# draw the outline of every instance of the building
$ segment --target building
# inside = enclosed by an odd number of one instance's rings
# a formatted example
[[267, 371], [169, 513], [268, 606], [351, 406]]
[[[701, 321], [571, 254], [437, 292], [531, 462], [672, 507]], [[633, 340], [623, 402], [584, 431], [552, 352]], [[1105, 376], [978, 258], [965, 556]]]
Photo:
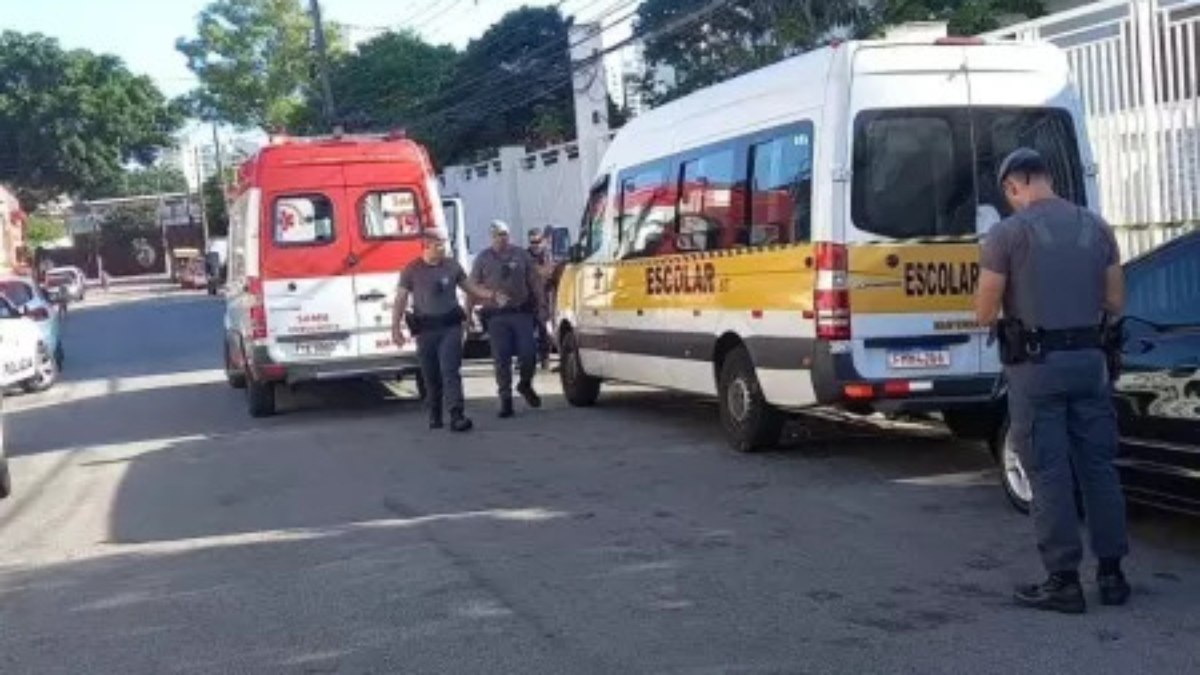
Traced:
[[[181, 139], [178, 146], [164, 150], [160, 159], [162, 165], [178, 168], [186, 178], [189, 191], [194, 192], [198, 190], [204, 181], [217, 173], [218, 157], [216, 146], [210, 141], [200, 141], [193, 139]], [[220, 139], [220, 161], [227, 168], [236, 166], [254, 154], [263, 143], [249, 136], [230, 136]]]
[[29, 262], [29, 252], [25, 242], [26, 215], [21, 209], [19, 201], [15, 195], [3, 186], [0, 186], [0, 270], [6, 273], [19, 272], [27, 269]]

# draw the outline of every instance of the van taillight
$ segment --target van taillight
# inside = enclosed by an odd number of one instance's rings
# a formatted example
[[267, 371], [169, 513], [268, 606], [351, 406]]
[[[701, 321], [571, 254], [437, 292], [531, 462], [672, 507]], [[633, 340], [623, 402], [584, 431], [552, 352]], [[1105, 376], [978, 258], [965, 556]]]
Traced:
[[260, 340], [268, 337], [263, 286], [261, 279], [255, 277], [247, 278], [247, 290], [251, 297], [251, 302], [249, 310], [249, 315], [252, 340]]
[[851, 338], [851, 322], [850, 299], [848, 284], [848, 250], [844, 245], [822, 242], [816, 244], [815, 253], [817, 276], [814, 295], [815, 331], [818, 339], [829, 340], [847, 340]]

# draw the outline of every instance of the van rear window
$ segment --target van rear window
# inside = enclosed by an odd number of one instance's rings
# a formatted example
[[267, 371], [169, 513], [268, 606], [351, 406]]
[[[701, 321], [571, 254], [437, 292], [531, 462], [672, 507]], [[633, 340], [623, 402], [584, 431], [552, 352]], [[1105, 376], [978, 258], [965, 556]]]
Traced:
[[278, 244], [288, 246], [321, 245], [334, 241], [335, 236], [334, 211], [332, 201], [323, 195], [312, 194], [277, 198], [274, 204], [273, 215], [273, 227], [274, 241]]
[[1030, 147], [1041, 153], [1050, 165], [1058, 194], [1067, 200], [1084, 205], [1085, 195], [1077, 142], [1069, 115], [1061, 109], [967, 107], [865, 111], [855, 121], [852, 215], [856, 229], [891, 239], [975, 235], [1011, 212], [997, 185], [996, 171], [1004, 156], [1019, 147]]
[[363, 234], [366, 239], [388, 239], [414, 237], [420, 234], [422, 225], [417, 195], [414, 191], [406, 189], [368, 192], [364, 199], [362, 208]]

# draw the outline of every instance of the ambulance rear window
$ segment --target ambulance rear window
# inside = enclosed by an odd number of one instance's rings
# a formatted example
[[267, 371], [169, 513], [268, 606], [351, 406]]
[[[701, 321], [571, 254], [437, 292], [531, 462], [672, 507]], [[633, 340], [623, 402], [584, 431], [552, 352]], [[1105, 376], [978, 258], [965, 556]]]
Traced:
[[420, 235], [422, 224], [417, 194], [411, 189], [392, 189], [394, 190], [375, 191], [367, 193], [362, 205], [362, 218], [363, 236], [367, 239], [390, 239], [414, 237]]
[[334, 212], [332, 201], [323, 195], [310, 194], [282, 197], [275, 201], [273, 212], [273, 230], [274, 240], [277, 245], [290, 246], [323, 245], [333, 241], [335, 237]]

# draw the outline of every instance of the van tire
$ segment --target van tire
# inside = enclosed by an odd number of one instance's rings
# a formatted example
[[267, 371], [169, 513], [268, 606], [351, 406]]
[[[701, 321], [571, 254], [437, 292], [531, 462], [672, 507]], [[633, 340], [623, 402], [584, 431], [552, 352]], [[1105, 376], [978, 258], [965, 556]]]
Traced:
[[0, 458], [0, 499], [4, 499], [10, 496], [12, 491], [12, 482], [10, 473], [6, 459]]
[[276, 412], [276, 384], [271, 382], [259, 382], [250, 377], [247, 382], [246, 393], [249, 415], [254, 418], [263, 418], [273, 416]]
[[247, 381], [246, 374], [242, 371], [235, 370], [231, 357], [229, 345], [227, 341], [224, 350], [225, 373], [228, 384], [234, 389], [245, 389], [247, 385]]
[[739, 452], [749, 453], [778, 445], [786, 418], [783, 413], [768, 403], [763, 395], [750, 354], [744, 346], [737, 346], [728, 353], [722, 363], [718, 383], [718, 404], [721, 423], [733, 448]]
[[991, 441], [995, 438], [999, 427], [1006, 417], [1005, 410], [1001, 407], [955, 409], [942, 411], [942, 417], [946, 426], [955, 437], [964, 440]]
[[598, 378], [588, 375], [584, 369], [577, 339], [573, 332], [569, 330], [563, 333], [561, 340], [562, 350], [560, 368], [560, 379], [565, 398], [574, 407], [592, 407], [598, 399], [602, 381]]
[[1014, 509], [1023, 514], [1030, 513], [1032, 502], [1032, 490], [1029, 478], [1016, 451], [1015, 445], [1009, 437], [1010, 424], [1007, 415], [989, 440], [989, 446], [999, 468], [1001, 486], [1007, 499]]

